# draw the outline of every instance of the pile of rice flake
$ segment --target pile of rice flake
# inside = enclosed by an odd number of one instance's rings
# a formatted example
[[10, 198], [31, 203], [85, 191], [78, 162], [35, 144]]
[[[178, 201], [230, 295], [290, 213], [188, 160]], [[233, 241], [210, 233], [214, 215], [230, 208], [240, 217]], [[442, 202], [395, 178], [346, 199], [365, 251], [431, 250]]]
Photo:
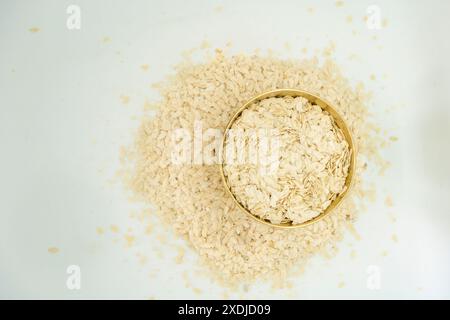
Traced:
[[227, 285], [252, 282], [256, 279], [267, 279], [282, 278], [295, 269], [300, 270], [311, 256], [319, 252], [333, 254], [337, 240], [341, 239], [345, 228], [355, 217], [357, 209], [355, 198], [362, 195], [359, 175], [363, 167], [358, 168], [353, 193], [328, 217], [308, 227], [290, 230], [278, 229], [257, 222], [241, 212], [224, 188], [219, 171], [219, 165], [173, 164], [171, 160], [172, 132], [180, 127], [193, 131], [195, 121], [201, 120], [204, 128], [218, 128], [223, 130], [236, 109], [251, 98], [265, 91], [281, 88], [298, 88], [317, 94], [334, 105], [346, 121], [353, 134], [359, 149], [358, 157], [364, 154], [371, 156], [372, 152], [366, 146], [366, 141], [372, 141], [373, 131], [368, 131], [369, 126], [366, 122], [367, 110], [364, 104], [366, 96], [361, 89], [353, 90], [336, 66], [330, 60], [321, 65], [317, 58], [309, 60], [281, 60], [271, 57], [241, 55], [226, 57], [220, 50], [216, 50], [216, 55], [208, 62], [197, 64], [185, 63], [177, 67], [175, 75], [159, 86], [162, 99], [158, 104], [159, 112], [155, 117], [144, 118], [129, 156], [128, 182], [135, 195], [146, 203], [156, 206], [159, 216], [180, 235], [184, 237], [209, 268], [216, 279]]
[[[226, 149], [232, 146], [240, 148], [231, 155], [241, 153], [243, 161], [239, 162], [233, 157], [224, 163], [224, 173], [231, 190], [239, 202], [254, 215], [276, 224], [285, 223], [299, 224], [312, 219], [324, 212], [334, 199], [346, 189], [345, 183], [350, 163], [350, 153], [349, 146], [342, 132], [331, 115], [302, 97], [272, 97], [252, 104], [235, 120], [230, 131], [236, 132], [235, 137], [226, 139]], [[273, 153], [273, 160], [266, 155], [253, 161], [265, 146], [255, 133], [261, 130], [272, 133], [268, 138], [277, 144], [275, 150], [268, 150], [267, 155]], [[267, 169], [266, 166], [272, 162], [274, 167]], [[269, 144], [265, 142], [267, 150]]]

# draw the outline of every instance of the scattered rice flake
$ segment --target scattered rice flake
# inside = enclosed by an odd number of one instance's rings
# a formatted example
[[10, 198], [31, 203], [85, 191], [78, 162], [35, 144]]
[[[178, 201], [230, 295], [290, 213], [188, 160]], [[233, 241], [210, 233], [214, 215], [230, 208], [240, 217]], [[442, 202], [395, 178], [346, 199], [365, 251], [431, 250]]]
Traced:
[[130, 101], [130, 97], [126, 95], [121, 95], [120, 98], [121, 102], [123, 105], [127, 105]]
[[398, 137], [395, 136], [391, 136], [390, 138], [389, 136], [389, 140], [393, 142], [394, 142], [398, 141]]
[[178, 248], [178, 253], [175, 259], [176, 264], [181, 264], [183, 262], [185, 253], [184, 248], [180, 248], [182, 247]]
[[357, 231], [353, 225], [354, 224], [348, 224], [347, 227], [348, 229], [355, 238], [355, 239], [359, 241], [360, 239], [361, 241], [361, 237], [360, 235]]
[[60, 249], [56, 247], [49, 247], [48, 250], [48, 252], [52, 254], [56, 254], [59, 253]]
[[197, 295], [203, 294], [202, 293], [203, 291], [199, 288], [192, 288], [193, 292]]
[[125, 243], [128, 248], [133, 246], [135, 242], [135, 236], [134, 236], [130, 234], [126, 234], [125, 236], [124, 234]]
[[385, 205], [389, 207], [392, 207], [394, 204], [391, 196], [387, 196], [385, 200]]
[[336, 45], [334, 42], [332, 42], [323, 50], [323, 54], [325, 57], [329, 57], [335, 53]]

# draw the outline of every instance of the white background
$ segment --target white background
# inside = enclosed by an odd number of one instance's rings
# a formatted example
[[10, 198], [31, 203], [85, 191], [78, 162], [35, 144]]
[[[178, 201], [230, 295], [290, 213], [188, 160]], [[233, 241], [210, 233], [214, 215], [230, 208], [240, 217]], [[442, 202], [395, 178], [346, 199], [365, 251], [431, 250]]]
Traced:
[[[339, 245], [340, 251], [334, 259], [314, 258], [302, 276], [293, 278], [293, 289], [273, 290], [266, 285], [258, 285], [243, 294], [229, 291], [230, 298], [450, 298], [450, 156], [448, 139], [450, 135], [450, 43], [448, 33], [450, 29], [450, 1], [344, 1], [344, 6], [338, 7], [330, 1], [0, 1], [0, 298], [221, 298], [225, 290], [197, 271], [194, 253], [188, 251], [185, 264], [174, 263], [176, 249], [157, 240], [165, 232], [156, 228], [152, 237], [139, 237], [131, 248], [126, 248], [123, 234], [129, 225], [137, 236], [140, 225], [133, 225], [128, 214], [135, 207], [119, 184], [110, 183], [118, 166], [119, 146], [129, 143], [138, 122], [135, 118], [145, 101], [158, 99], [151, 83], [165, 78], [181, 60], [182, 52], [198, 46], [205, 40], [215, 47], [223, 47], [231, 40], [233, 52], [274, 49], [284, 56], [302, 57], [301, 48], [308, 47], [308, 57], [334, 40], [336, 47], [335, 59], [353, 82], [363, 81], [374, 96], [370, 107], [380, 126], [400, 139], [383, 153], [393, 165], [384, 177], [371, 177], [377, 183], [377, 202], [371, 203], [356, 224], [360, 241], [349, 233]], [[370, 30], [363, 21], [368, 5], [377, 5], [387, 23], [381, 30]], [[66, 26], [67, 8], [71, 3], [81, 7], [81, 30], [69, 30]], [[81, 266], [81, 290], [68, 290], [66, 268], [72, 264]], [[381, 269], [381, 289], [367, 289], [367, 268], [373, 264]], [[394, 206], [388, 209], [383, 203], [387, 195], [393, 196]], [[145, 254], [149, 261], [144, 265], [139, 263], [136, 253]], [[122, 229], [117, 236], [108, 229], [113, 223]], [[130, 96], [130, 102], [124, 107], [120, 95]], [[48, 247], [59, 247], [59, 254], [50, 254]], [[97, 235], [96, 227], [105, 228], [105, 234]], [[144, 64], [150, 65], [147, 73], [139, 67]], [[33, 33], [28, 30], [35, 27], [41, 31]], [[391, 239], [392, 235], [399, 237], [397, 243]]]

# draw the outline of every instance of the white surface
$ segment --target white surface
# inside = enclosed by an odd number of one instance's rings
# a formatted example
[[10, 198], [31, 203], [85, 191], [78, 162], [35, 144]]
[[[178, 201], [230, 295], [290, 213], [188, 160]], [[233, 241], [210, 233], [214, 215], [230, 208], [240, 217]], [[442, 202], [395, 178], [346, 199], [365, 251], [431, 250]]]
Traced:
[[[357, 229], [363, 238], [358, 242], [349, 233], [340, 246], [340, 253], [332, 260], [314, 259], [304, 275], [294, 279], [294, 289], [273, 291], [262, 285], [250, 290], [244, 297], [253, 298], [450, 298], [450, 157], [448, 140], [450, 136], [450, 46], [448, 38], [450, 1], [348, 1], [339, 9], [332, 1], [11, 1], [0, 3], [0, 298], [221, 298], [224, 290], [202, 277], [190, 280], [193, 286], [204, 290], [198, 295], [184, 285], [183, 271], [195, 269], [195, 255], [188, 252], [188, 263], [178, 265], [173, 261], [177, 251], [159, 246], [155, 237], [139, 238], [133, 248], [125, 249], [122, 237], [116, 245], [109, 229], [103, 236], [96, 235], [97, 226], [130, 225], [129, 213], [134, 208], [120, 186], [108, 183], [117, 168], [119, 146], [127, 143], [138, 122], [131, 119], [147, 98], [151, 101], [157, 97], [150, 84], [165, 77], [181, 59], [181, 53], [207, 40], [214, 46], [223, 47], [230, 40], [233, 44], [232, 52], [272, 48], [283, 52], [287, 56], [300, 56], [301, 48], [321, 49], [332, 40], [336, 43], [336, 59], [348, 77], [355, 81], [363, 81], [375, 95], [371, 108], [381, 125], [401, 140], [384, 152], [393, 165], [384, 178], [377, 178], [378, 198], [358, 220]], [[369, 4], [377, 4], [389, 25], [381, 30], [369, 30], [362, 19]], [[82, 273], [82, 290], [68, 290], [66, 268], [71, 264], [79, 265]], [[71, 3], [81, 7], [81, 30], [68, 30], [66, 9]], [[381, 290], [367, 289], [367, 269], [372, 264], [381, 269]], [[142, 267], [135, 258], [136, 251], [148, 255], [148, 263]], [[387, 193], [393, 196], [395, 207], [388, 209], [382, 204]], [[118, 98], [124, 93], [132, 98], [125, 108]], [[49, 254], [46, 249], [53, 246], [60, 248], [59, 254]], [[139, 67], [149, 63], [149, 72], [143, 72]], [[398, 218], [396, 224], [389, 221], [392, 213]], [[392, 233], [398, 236], [398, 244], [391, 240]], [[28, 32], [33, 26], [41, 29], [36, 33]], [[350, 258], [351, 249], [358, 253], [355, 259]], [[356, 53], [359, 58], [352, 61], [347, 58]], [[290, 52], [283, 47], [286, 42], [291, 44]], [[376, 81], [368, 80], [372, 73], [378, 77]], [[353, 23], [345, 22], [348, 15], [353, 17]], [[345, 282], [344, 288], [338, 288], [339, 282]], [[395, 105], [394, 112], [385, 110]], [[165, 250], [161, 259], [159, 250]]]

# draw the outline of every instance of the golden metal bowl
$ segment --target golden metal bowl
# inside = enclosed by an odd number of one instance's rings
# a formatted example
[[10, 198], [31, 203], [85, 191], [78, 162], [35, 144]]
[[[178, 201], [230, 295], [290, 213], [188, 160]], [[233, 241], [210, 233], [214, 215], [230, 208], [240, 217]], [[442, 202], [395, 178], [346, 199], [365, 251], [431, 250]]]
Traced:
[[227, 178], [224, 173], [225, 152], [222, 152], [220, 169], [223, 182], [227, 191], [235, 201], [239, 208], [252, 218], [260, 222], [273, 227], [289, 229], [303, 227], [310, 225], [322, 219], [330, 214], [342, 201], [349, 192], [353, 180], [356, 164], [356, 149], [349, 129], [343, 119], [331, 104], [311, 93], [305, 91], [293, 89], [278, 89], [263, 93], [249, 100], [241, 107], [237, 111], [233, 116], [227, 125], [222, 142], [222, 150], [225, 150], [226, 139], [228, 130], [231, 128], [237, 118], [239, 118], [244, 110], [254, 103], [261, 100], [272, 97], [281, 97], [285, 96], [298, 97], [303, 97], [309, 100], [310, 103], [318, 105], [332, 116], [336, 124], [342, 131], [349, 146], [350, 154], [350, 164], [348, 174], [345, 183], [346, 189], [334, 199], [331, 203], [321, 214], [314, 218], [299, 224], [286, 223], [276, 224], [254, 215], [239, 202], [229, 186]]

